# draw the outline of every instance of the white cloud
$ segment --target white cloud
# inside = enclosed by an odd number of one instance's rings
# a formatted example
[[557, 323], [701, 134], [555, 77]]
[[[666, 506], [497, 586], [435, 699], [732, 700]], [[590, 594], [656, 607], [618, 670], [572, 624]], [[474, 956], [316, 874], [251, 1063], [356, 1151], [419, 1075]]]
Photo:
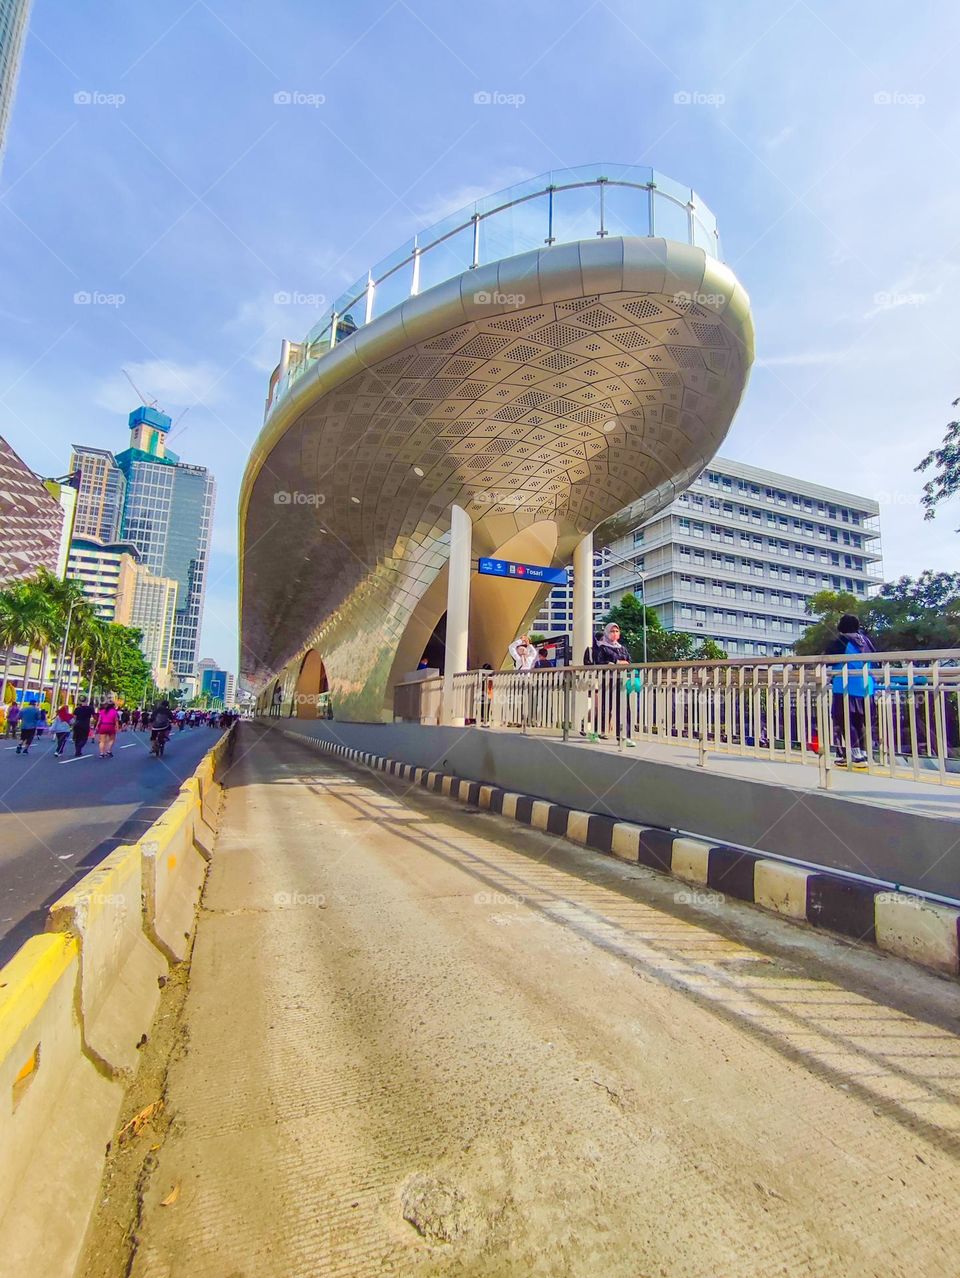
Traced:
[[[202, 360], [191, 365], [174, 361], [149, 360], [140, 362], [131, 362], [123, 366], [148, 403], [156, 399], [158, 408], [167, 412], [201, 403], [212, 405], [220, 398], [223, 386], [221, 370], [211, 363]], [[109, 411], [125, 414], [136, 406], [137, 394], [121, 371], [100, 383], [94, 394], [95, 403]]]
[[478, 200], [487, 198], [492, 194], [523, 181], [534, 175], [530, 170], [519, 166], [508, 166], [491, 175], [489, 181], [479, 184], [463, 185], [445, 193], [439, 193], [425, 204], [415, 206], [418, 222], [424, 229]]
[[769, 138], [765, 139], [763, 144], [766, 149], [770, 151], [776, 150], [792, 136], [794, 132], [794, 127], [788, 125], [779, 130], [778, 132]]

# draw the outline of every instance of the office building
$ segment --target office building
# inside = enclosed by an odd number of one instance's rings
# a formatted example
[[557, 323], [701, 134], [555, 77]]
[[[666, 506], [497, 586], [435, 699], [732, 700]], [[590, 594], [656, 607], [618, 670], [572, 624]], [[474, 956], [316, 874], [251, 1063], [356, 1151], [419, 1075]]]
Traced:
[[74, 531], [77, 536], [97, 538], [107, 543], [118, 539], [122, 515], [126, 481], [111, 451], [74, 444], [70, 462], [70, 470], [80, 475]]
[[116, 463], [124, 478], [125, 488], [120, 537], [137, 545], [143, 565], [156, 576], [175, 580], [178, 588], [171, 658], [177, 677], [182, 683], [195, 672], [205, 590], [210, 531], [215, 493], [214, 477], [203, 467], [185, 464], [166, 449], [166, 437], [172, 419], [152, 407], [141, 407], [130, 414], [131, 447], [116, 456]]
[[821, 590], [848, 591], [860, 599], [868, 597], [881, 582], [879, 505], [871, 499], [716, 457], [691, 485], [658, 514], [609, 545], [611, 556], [628, 563], [610, 562], [608, 599], [615, 603], [629, 590], [639, 596], [642, 577], [647, 604], [655, 609], [664, 627], [715, 640], [732, 656], [772, 656], [791, 649], [811, 621], [804, 608], [811, 595]]
[[79, 582], [84, 596], [92, 605], [98, 617], [106, 621], [130, 624], [127, 618], [131, 609], [136, 585], [140, 554], [136, 546], [131, 543], [105, 542], [93, 537], [74, 536], [69, 549], [67, 576]]
[[0, 0], [0, 167], [2, 162], [6, 138], [20, 66], [22, 52], [26, 36], [31, 0]]
[[[546, 636], [573, 635], [573, 586], [571, 573], [567, 584], [553, 588], [529, 628], [530, 632]], [[594, 555], [594, 630], [598, 627], [599, 619], [608, 609], [607, 590], [609, 583], [609, 572], [603, 555], [599, 552]], [[582, 658], [582, 654], [572, 654], [574, 662], [579, 662]]]
[[163, 690], [176, 686], [178, 682], [172, 660], [177, 611], [178, 584], [176, 580], [155, 575], [140, 564], [135, 576], [133, 595], [129, 607], [124, 606], [124, 623], [142, 631], [141, 649], [151, 666], [154, 680], [159, 688]]
[[65, 514], [58, 498], [51, 494], [43, 480], [30, 470], [5, 440], [0, 437], [0, 586], [15, 579], [33, 576], [39, 568], [45, 568], [55, 575], [60, 575], [61, 554]]
[[212, 703], [225, 707], [228, 703], [227, 695], [228, 673], [222, 669], [208, 668], [203, 671], [201, 676], [200, 693], [210, 698]]

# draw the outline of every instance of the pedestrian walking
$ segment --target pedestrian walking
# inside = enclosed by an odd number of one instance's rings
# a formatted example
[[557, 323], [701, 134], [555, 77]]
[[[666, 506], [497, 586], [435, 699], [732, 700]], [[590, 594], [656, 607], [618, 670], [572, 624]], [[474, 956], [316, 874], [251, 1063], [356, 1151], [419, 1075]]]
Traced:
[[36, 733], [36, 740], [39, 741], [42, 737], [46, 729], [49, 725], [48, 714], [46, 704], [41, 704], [38, 708], [38, 719]]
[[19, 717], [20, 739], [16, 749], [17, 754], [28, 754], [30, 746], [34, 740], [40, 716], [40, 712], [34, 704], [28, 703], [21, 708]]
[[[869, 762], [865, 747], [867, 742], [866, 729], [867, 702], [873, 695], [875, 686], [868, 661], [851, 661], [839, 666], [832, 667], [832, 721], [834, 733], [835, 766], [842, 767], [866, 768]], [[854, 614], [845, 614], [839, 619], [836, 638], [827, 646], [827, 654], [855, 656], [876, 651], [874, 644], [862, 628], [859, 620]], [[849, 742], [847, 738], [847, 720], [849, 720]]]
[[140, 707], [135, 707], [131, 715], [131, 724], [132, 730], [136, 733], [139, 729], [141, 714]]
[[94, 716], [94, 710], [92, 705], [85, 701], [75, 706], [72, 728], [73, 741], [75, 752], [75, 757], [80, 757], [90, 735], [91, 723]]
[[62, 755], [72, 726], [73, 717], [68, 707], [64, 704], [59, 707], [54, 720], [53, 726], [56, 742], [55, 752], [56, 756]]
[[125, 707], [120, 709], [119, 714], [119, 728], [121, 732], [126, 731], [127, 728], [130, 722], [130, 712], [128, 708]]
[[113, 749], [119, 725], [119, 712], [111, 699], [101, 704], [97, 717], [96, 726], [100, 758], [113, 757]]
[[10, 704], [7, 715], [6, 735], [13, 738], [17, 735], [20, 712], [20, 708], [18, 703], [15, 701]]

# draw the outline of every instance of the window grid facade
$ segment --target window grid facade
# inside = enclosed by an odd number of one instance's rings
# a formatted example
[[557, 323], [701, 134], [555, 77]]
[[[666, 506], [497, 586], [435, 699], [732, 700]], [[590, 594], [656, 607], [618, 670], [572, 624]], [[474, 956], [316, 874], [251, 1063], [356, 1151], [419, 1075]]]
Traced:
[[718, 458], [668, 508], [610, 546], [615, 558], [630, 557], [634, 567], [612, 566], [608, 594], [613, 603], [630, 589], [639, 594], [639, 573], [645, 577], [646, 599], [665, 627], [716, 640], [732, 656], [770, 656], [790, 649], [811, 622], [804, 605], [819, 590], [844, 590], [866, 599], [880, 583], [879, 507], [876, 501]]

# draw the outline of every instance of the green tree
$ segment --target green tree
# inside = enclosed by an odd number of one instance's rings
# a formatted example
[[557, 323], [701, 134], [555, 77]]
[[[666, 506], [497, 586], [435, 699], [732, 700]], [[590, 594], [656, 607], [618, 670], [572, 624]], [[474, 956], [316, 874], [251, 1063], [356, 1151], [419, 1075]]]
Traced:
[[[925, 520], [933, 519], [938, 505], [956, 495], [960, 488], [960, 421], [955, 420], [948, 423], [941, 445], [927, 453], [915, 469], [920, 473], [933, 469], [933, 477], [924, 484], [921, 503], [925, 509]], [[955, 408], [960, 404], [960, 399], [955, 399], [951, 406]]]
[[960, 647], [960, 574], [926, 571], [916, 579], [902, 577], [894, 582], [885, 583], [875, 597], [863, 601], [846, 592], [823, 591], [812, 595], [805, 609], [816, 620], [796, 643], [795, 650], [799, 655], [821, 654], [836, 636], [839, 617], [845, 613], [856, 615], [880, 651], [910, 651]]
[[633, 592], [628, 592], [601, 620], [602, 627], [612, 622], [620, 626], [622, 641], [636, 662], [642, 661], [644, 649], [643, 634], [645, 616], [647, 631], [647, 659], [651, 664], [695, 660], [724, 660], [728, 655], [714, 640], [706, 639], [698, 645], [695, 637], [684, 631], [669, 631], [664, 628], [655, 610], [644, 605]]
[[849, 592], [825, 590], [817, 592], [806, 601], [805, 610], [809, 616], [817, 618], [804, 632], [794, 645], [794, 651], [799, 655], [816, 655], [824, 652], [831, 641], [836, 638], [838, 618], [847, 613], [855, 615], [861, 620], [861, 624], [866, 624], [866, 612], [869, 601], [859, 600]]

